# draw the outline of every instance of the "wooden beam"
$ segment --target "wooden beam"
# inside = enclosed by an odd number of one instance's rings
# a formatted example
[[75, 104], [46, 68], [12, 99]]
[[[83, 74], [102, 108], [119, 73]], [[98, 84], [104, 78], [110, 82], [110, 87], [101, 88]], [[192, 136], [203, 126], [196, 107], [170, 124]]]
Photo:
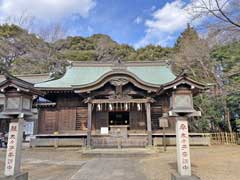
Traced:
[[144, 103], [156, 102], [155, 101], [155, 100], [151, 98], [146, 98], [142, 99], [92, 99], [87, 102], [90, 102], [94, 104], [112, 103], [141, 103], [139, 104]]
[[91, 146], [91, 134], [92, 120], [92, 104], [90, 103], [88, 103], [88, 113], [87, 126], [88, 130], [87, 131], [87, 147], [90, 148]]
[[151, 110], [150, 103], [145, 103], [146, 114], [147, 120], [147, 126], [148, 140], [148, 145], [151, 146], [152, 146], [152, 133], [151, 118]]

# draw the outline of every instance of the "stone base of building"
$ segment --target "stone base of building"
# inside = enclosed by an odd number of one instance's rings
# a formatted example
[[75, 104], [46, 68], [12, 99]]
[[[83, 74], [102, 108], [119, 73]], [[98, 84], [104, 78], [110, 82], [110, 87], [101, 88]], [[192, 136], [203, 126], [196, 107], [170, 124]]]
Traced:
[[28, 180], [28, 172], [24, 172], [22, 173], [17, 174], [19, 175], [12, 176], [8, 176], [2, 177], [4, 176], [0, 177], [0, 180]]
[[196, 176], [192, 175], [193, 176], [181, 176], [178, 174], [171, 174], [171, 180], [200, 180], [200, 178]]

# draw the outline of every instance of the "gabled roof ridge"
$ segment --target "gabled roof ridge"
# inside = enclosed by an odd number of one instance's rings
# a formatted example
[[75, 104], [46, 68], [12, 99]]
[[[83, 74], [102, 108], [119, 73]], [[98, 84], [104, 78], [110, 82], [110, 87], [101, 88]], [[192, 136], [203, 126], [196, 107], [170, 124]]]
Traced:
[[168, 66], [170, 65], [169, 60], [162, 60], [160, 61], [113, 61], [109, 62], [93, 61], [86, 61], [88, 62], [82, 61], [74, 61], [70, 62], [70, 66], [75, 67], [86, 67], [97, 66], [95, 67], [101, 66], [99, 67], [104, 66], [112, 67], [117, 66], [152, 66], [156, 65], [161, 66]]
[[36, 77], [41, 76], [49, 76], [49, 73], [40, 73], [38, 74], [31, 73], [27, 74], [22, 74], [16, 75], [14, 76], [19, 78], [20, 77], [27, 77], [38, 76]]

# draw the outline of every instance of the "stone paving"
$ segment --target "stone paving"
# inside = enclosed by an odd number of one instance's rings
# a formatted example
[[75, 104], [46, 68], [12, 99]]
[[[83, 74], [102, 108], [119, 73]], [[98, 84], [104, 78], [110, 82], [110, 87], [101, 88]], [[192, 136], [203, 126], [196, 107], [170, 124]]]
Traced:
[[129, 158], [96, 158], [98, 159], [93, 159], [88, 161], [76, 174], [72, 176], [70, 180], [148, 180], [145, 176], [140, 170], [138, 166], [138, 160], [133, 159]]

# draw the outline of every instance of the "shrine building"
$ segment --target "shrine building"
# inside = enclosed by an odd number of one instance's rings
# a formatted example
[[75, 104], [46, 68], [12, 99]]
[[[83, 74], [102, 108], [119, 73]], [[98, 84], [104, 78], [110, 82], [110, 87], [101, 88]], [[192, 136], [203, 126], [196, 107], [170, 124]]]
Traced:
[[[97, 147], [114, 147], [119, 146], [119, 138], [121, 138], [121, 147], [143, 147], [155, 144], [158, 137], [162, 136], [161, 119], [163, 117], [167, 118], [168, 124], [166, 130], [169, 136], [175, 137], [175, 120], [174, 116], [167, 116], [171, 110], [171, 95], [168, 90], [170, 89], [182, 89], [183, 94], [186, 87], [192, 89], [193, 95], [204, 89], [204, 85], [189, 78], [185, 74], [175, 75], [172, 71], [171, 66], [164, 62], [73, 62], [66, 70], [65, 74], [60, 78], [56, 80], [50, 79], [33, 83], [35, 88], [43, 93], [44, 97], [36, 97], [32, 106], [37, 110], [38, 116], [34, 121], [34, 131], [35, 137], [32, 141], [32, 146], [54, 144], [58, 138], [58, 145], [77, 145]], [[184, 109], [185, 102], [178, 99], [180, 106]]]

